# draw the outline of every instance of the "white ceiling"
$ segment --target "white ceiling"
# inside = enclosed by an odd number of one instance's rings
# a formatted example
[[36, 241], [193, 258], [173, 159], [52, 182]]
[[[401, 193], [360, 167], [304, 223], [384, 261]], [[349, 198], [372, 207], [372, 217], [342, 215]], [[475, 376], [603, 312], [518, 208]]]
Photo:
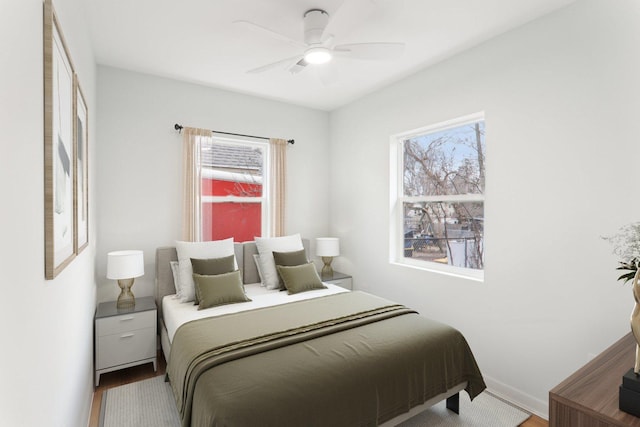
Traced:
[[[105, 65], [222, 88], [324, 110], [332, 110], [443, 59], [571, 3], [576, 0], [182, 0], [87, 0], [92, 40], [97, 63]], [[336, 43], [384, 42], [402, 42], [407, 45], [401, 58], [390, 61], [370, 61], [336, 58], [328, 64], [308, 67], [300, 74], [290, 74], [285, 67], [249, 75], [245, 71], [298, 54], [300, 49], [233, 22], [240, 20], [250, 21], [302, 42], [302, 17], [307, 10], [317, 8], [326, 10], [330, 17]]]

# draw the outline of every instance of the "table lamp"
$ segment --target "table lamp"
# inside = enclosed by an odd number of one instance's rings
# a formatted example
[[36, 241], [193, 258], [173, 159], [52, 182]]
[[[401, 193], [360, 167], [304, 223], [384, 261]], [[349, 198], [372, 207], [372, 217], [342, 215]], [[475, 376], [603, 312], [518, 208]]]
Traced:
[[322, 258], [324, 265], [321, 271], [321, 275], [329, 277], [333, 275], [333, 270], [331, 264], [333, 257], [338, 256], [339, 254], [339, 238], [329, 237], [316, 238], [316, 255]]
[[107, 255], [107, 278], [112, 279], [116, 279], [121, 290], [117, 300], [117, 309], [129, 309], [135, 307], [135, 297], [131, 290], [134, 283], [134, 278], [144, 275], [144, 264], [143, 251], [139, 250], [110, 251]]

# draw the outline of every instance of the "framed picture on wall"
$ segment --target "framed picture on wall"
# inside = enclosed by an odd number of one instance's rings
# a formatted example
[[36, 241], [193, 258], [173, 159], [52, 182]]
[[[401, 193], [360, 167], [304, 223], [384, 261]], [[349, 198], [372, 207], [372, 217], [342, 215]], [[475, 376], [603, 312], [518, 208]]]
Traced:
[[81, 89], [76, 75], [75, 79], [74, 102], [74, 149], [75, 153], [74, 158], [74, 209], [75, 239], [74, 250], [75, 254], [79, 254], [88, 244], [88, 228], [89, 224], [88, 215], [88, 111], [85, 98]]
[[74, 85], [74, 70], [51, 0], [45, 0], [44, 5], [44, 140], [45, 212], [45, 279], [53, 279], [75, 258], [74, 191], [74, 119], [73, 115]]

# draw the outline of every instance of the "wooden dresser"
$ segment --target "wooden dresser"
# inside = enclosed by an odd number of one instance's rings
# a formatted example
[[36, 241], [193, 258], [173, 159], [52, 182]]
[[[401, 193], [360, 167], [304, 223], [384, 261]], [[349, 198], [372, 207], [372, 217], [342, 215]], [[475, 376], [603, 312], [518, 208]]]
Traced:
[[640, 418], [619, 410], [618, 405], [619, 388], [622, 382], [622, 377], [635, 364], [635, 341], [633, 335], [629, 333], [551, 390], [549, 394], [549, 427], [606, 427], [610, 426], [631, 427], [640, 427]]

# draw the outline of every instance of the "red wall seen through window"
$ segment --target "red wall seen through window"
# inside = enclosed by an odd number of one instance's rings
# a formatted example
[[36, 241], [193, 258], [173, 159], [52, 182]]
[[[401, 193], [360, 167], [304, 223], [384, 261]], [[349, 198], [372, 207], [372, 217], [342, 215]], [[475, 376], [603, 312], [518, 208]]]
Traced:
[[[220, 203], [202, 203], [202, 237], [204, 241], [219, 240], [233, 237], [236, 242], [251, 241], [257, 236], [261, 236], [261, 215], [262, 203], [236, 203], [222, 202]], [[248, 183], [202, 178], [202, 196], [227, 196], [227, 195], [260, 197], [262, 190], [262, 185], [258, 183]]]

